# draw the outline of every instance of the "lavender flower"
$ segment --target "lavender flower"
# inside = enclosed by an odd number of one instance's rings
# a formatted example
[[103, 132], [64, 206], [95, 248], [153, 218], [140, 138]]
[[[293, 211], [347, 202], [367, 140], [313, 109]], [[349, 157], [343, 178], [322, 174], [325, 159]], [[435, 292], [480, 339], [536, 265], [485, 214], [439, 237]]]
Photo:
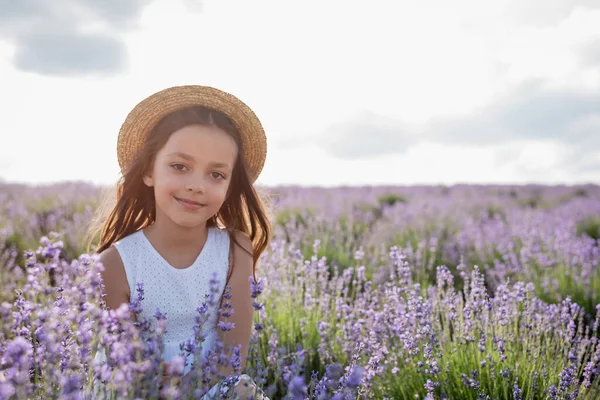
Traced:
[[231, 330], [235, 328], [235, 324], [233, 322], [229, 322], [219, 321], [218, 323], [218, 327], [224, 332], [230, 331]]
[[[466, 186], [415, 188], [279, 189], [272, 240], [257, 266], [258, 282], [249, 276], [254, 314], [245, 370], [273, 398], [402, 398], [404, 392], [424, 398], [462, 398], [464, 392], [481, 399], [503, 398], [509, 392], [515, 397], [592, 399], [600, 389], [597, 331], [600, 324], [600, 268], [600, 245], [589, 222], [600, 213], [600, 188], [591, 185], [580, 189], [526, 187]], [[205, 334], [213, 309], [225, 320], [214, 324], [221, 333], [233, 329], [230, 286], [225, 288], [213, 274], [205, 303], [198, 306], [190, 338], [178, 346], [182, 354], [169, 367], [172, 374], [188, 373], [182, 387], [160, 386], [162, 344], [160, 337], [168, 327], [168, 317], [159, 313], [149, 321], [140, 318], [144, 309], [144, 287], [140, 283], [129, 306], [110, 312], [104, 310], [98, 256], [82, 255], [82, 231], [91, 218], [99, 192], [83, 186], [65, 185], [45, 189], [5, 185], [0, 189], [0, 261], [0, 317], [7, 322], [0, 327], [0, 397], [29, 398], [125, 397], [142, 398], [201, 396], [219, 373], [218, 366], [229, 365], [241, 373], [242, 349], [227, 349]], [[400, 191], [404, 201], [380, 202], [388, 190]], [[17, 337], [30, 345], [24, 353], [18, 349]], [[93, 359], [99, 348], [106, 351], [106, 360]], [[320, 374], [313, 366], [324, 366]]]

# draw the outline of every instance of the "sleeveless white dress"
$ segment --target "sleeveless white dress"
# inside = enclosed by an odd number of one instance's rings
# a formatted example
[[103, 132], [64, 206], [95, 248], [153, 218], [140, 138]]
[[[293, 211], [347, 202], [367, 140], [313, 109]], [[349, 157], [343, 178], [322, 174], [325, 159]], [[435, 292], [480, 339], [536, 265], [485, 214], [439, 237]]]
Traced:
[[[147, 238], [142, 229], [114, 243], [123, 263], [131, 295], [131, 301], [135, 301], [137, 294], [137, 283], [143, 283], [144, 295], [141, 317], [151, 322], [155, 326], [156, 320], [154, 316], [157, 309], [167, 317], [167, 330], [163, 337], [164, 348], [162, 360], [168, 362], [181, 353], [180, 346], [189, 339], [194, 339], [193, 327], [198, 313], [197, 309], [205, 302], [209, 304], [206, 296], [211, 294], [210, 281], [216, 273], [217, 290], [213, 305], [208, 307], [208, 319], [202, 330], [205, 339], [202, 345], [202, 356], [214, 349], [218, 340], [218, 312], [229, 268], [230, 237], [226, 230], [210, 227], [205, 245], [192, 265], [183, 269], [174, 268], [160, 255]], [[260, 389], [256, 387], [252, 377], [242, 373], [232, 385], [236, 387], [244, 386], [244, 390], [250, 390], [255, 399], [270, 400]], [[216, 383], [201, 399], [210, 399], [219, 397], [220, 383]], [[105, 351], [98, 351], [95, 359], [102, 362], [106, 360]], [[188, 358], [188, 364], [184, 370], [184, 374], [190, 371], [192, 360]], [[95, 387], [101, 386], [97, 381]]]
[[132, 301], [137, 297], [137, 283], [143, 283], [144, 293], [141, 317], [152, 322], [154, 327], [156, 320], [154, 315], [158, 309], [167, 319], [167, 330], [163, 337], [164, 348], [163, 360], [168, 362], [175, 356], [181, 354], [180, 345], [195, 337], [193, 329], [195, 317], [199, 315], [197, 310], [204, 302], [208, 303], [206, 296], [211, 294], [209, 282], [215, 273], [218, 283], [213, 306], [208, 307], [208, 320], [203, 327], [202, 333], [206, 338], [202, 345], [203, 354], [214, 347], [218, 339], [218, 310], [225, 285], [229, 266], [230, 237], [228, 232], [215, 227], [210, 227], [205, 245], [193, 264], [187, 268], [179, 269], [172, 266], [160, 255], [147, 238], [143, 230], [138, 231], [113, 244], [118, 251], [124, 265]]
[[[192, 265], [183, 269], [174, 268], [161, 256], [141, 230], [129, 235], [114, 243], [123, 263], [131, 295], [131, 301], [135, 301], [137, 294], [137, 283], [143, 283], [144, 292], [141, 317], [149, 321], [155, 327], [156, 319], [154, 315], [157, 309], [167, 317], [167, 330], [163, 337], [164, 350], [162, 360], [168, 362], [181, 353], [180, 346], [189, 339], [194, 339], [193, 327], [198, 313], [197, 309], [206, 301], [208, 308], [208, 319], [203, 327], [202, 332], [205, 337], [202, 347], [201, 355], [205, 355], [210, 350], [214, 349], [218, 340], [218, 311], [229, 268], [230, 237], [227, 231], [214, 227], [210, 227], [205, 245]], [[217, 282], [214, 303], [211, 307], [206, 296], [211, 294], [210, 282], [216, 272]], [[105, 362], [107, 356], [102, 348], [95, 356], [96, 361]], [[203, 398], [215, 395], [218, 388], [216, 384]], [[193, 359], [189, 359], [184, 374], [190, 371]], [[96, 389], [100, 386], [100, 382], [95, 382]]]

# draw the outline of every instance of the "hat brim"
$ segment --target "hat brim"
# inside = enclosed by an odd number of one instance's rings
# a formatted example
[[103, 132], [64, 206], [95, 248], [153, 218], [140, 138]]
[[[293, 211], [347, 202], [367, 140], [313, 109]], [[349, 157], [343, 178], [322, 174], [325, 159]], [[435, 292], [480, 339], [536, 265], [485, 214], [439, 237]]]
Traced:
[[232, 122], [239, 132], [243, 151], [242, 155], [248, 167], [248, 175], [251, 182], [255, 182], [261, 172], [265, 162], [267, 149], [266, 136], [261, 123], [253, 111], [244, 103], [233, 95], [212, 87], [195, 85], [185, 85], [168, 88], [155, 93], [138, 103], [131, 111], [122, 125], [118, 136], [117, 153], [119, 165], [123, 174], [127, 170], [148, 134], [162, 118], [177, 110], [193, 106], [201, 106], [224, 113]]

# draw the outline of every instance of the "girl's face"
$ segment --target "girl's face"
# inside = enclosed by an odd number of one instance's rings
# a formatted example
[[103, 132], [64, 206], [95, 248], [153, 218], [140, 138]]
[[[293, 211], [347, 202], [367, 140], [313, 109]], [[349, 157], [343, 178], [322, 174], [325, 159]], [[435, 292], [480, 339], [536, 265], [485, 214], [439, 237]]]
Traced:
[[212, 126], [190, 125], [175, 131], [157, 154], [151, 173], [144, 176], [144, 183], [154, 189], [156, 203], [157, 221], [165, 217], [177, 225], [188, 228], [200, 226], [217, 213], [225, 200], [238, 150], [233, 138], [219, 128]]

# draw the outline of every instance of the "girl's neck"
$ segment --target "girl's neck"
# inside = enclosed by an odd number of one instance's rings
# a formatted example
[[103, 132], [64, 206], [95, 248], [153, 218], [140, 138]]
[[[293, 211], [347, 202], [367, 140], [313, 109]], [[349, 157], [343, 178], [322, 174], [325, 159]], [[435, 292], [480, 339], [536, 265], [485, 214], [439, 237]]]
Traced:
[[203, 246], [208, 235], [208, 230], [206, 224], [201, 225], [193, 228], [185, 228], [163, 220], [158, 217], [155, 222], [144, 229], [145, 235], [155, 243], [160, 243], [161, 247], [174, 250], [180, 249], [183, 250], [194, 249]]

